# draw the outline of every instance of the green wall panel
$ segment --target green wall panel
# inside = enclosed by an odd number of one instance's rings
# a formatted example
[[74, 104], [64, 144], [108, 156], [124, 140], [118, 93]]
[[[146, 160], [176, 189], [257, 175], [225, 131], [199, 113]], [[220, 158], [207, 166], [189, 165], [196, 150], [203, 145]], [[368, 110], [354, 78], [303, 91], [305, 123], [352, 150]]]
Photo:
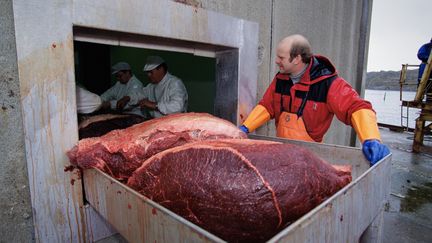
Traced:
[[[116, 46], [112, 46], [90, 43], [75, 42], [75, 55], [76, 59], [75, 64], [76, 82], [82, 84], [91, 91], [100, 94], [116, 82], [114, 75], [111, 75], [110, 65], [111, 66], [120, 61], [128, 62], [131, 66], [133, 74], [145, 85], [149, 83], [148, 77], [143, 70], [147, 56], [152, 55], [157, 55], [163, 58], [168, 65], [168, 69], [170, 73], [180, 78], [184, 83], [188, 92], [189, 100], [188, 111], [193, 112], [201, 112], [214, 113], [214, 103], [216, 86], [215, 81], [215, 73], [216, 59], [212, 58], [197, 56], [192, 54], [166, 51]], [[106, 50], [107, 54], [103, 54], [103, 50]], [[91, 77], [89, 81], [87, 77]]]

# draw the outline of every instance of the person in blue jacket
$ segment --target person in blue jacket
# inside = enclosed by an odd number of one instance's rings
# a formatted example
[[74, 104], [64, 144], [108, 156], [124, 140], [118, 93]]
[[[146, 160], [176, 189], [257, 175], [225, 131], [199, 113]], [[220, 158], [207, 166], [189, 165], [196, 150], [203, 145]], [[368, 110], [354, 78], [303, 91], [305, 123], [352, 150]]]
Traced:
[[[431, 52], [432, 44], [432, 37], [430, 41], [431, 42], [422, 45], [418, 51], [417, 56], [420, 61], [421, 59], [421, 63], [419, 67], [418, 78], [418, 84], [419, 84], [426, 66], [429, 56]], [[425, 93], [428, 95], [428, 94], [432, 92], [431, 81], [432, 75], [432, 71], [431, 73], [428, 80], [427, 85], [428, 88]]]

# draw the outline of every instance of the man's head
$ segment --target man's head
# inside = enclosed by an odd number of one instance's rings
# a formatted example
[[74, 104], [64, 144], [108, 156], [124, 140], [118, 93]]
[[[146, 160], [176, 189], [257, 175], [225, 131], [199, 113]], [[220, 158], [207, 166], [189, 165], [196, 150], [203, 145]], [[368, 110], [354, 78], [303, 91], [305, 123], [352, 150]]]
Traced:
[[166, 74], [168, 70], [167, 64], [165, 62], [161, 57], [157, 56], [150, 56], [148, 57], [147, 58], [146, 63], [143, 69], [147, 74], [149, 78], [152, 83], [158, 83], [163, 79]]
[[131, 68], [129, 64], [125, 62], [119, 62], [112, 66], [112, 74], [116, 76], [116, 78], [120, 83], [125, 84], [129, 81], [132, 76]]
[[276, 52], [276, 58], [275, 62], [279, 67], [281, 73], [293, 74], [297, 74], [303, 70], [304, 66], [308, 64], [312, 56], [311, 47], [307, 39], [301, 35], [296, 34], [286, 37], [279, 42]]

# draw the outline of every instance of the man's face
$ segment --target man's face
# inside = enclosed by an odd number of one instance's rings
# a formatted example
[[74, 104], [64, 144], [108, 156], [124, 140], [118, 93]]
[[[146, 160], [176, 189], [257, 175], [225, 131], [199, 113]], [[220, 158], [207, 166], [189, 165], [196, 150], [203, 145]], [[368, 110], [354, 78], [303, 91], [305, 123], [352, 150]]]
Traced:
[[120, 82], [120, 83], [125, 84], [129, 81], [130, 77], [131, 76], [127, 73], [129, 72], [124, 71], [120, 71], [115, 74], [116, 79]]
[[162, 67], [159, 67], [152, 70], [146, 72], [148, 77], [149, 77], [150, 82], [156, 84], [160, 82], [163, 78], [164, 74], [163, 69]]
[[291, 60], [290, 55], [290, 45], [284, 44], [279, 44], [276, 53], [276, 57], [275, 62], [278, 66], [279, 67], [279, 71], [282, 73], [290, 74], [294, 72], [296, 68], [296, 62], [295, 62], [297, 58], [295, 58]]

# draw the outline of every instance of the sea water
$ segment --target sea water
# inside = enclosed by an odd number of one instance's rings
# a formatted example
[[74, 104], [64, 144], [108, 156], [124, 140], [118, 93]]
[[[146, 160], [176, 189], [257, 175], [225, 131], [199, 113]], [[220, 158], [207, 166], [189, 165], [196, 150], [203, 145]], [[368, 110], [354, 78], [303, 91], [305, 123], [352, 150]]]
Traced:
[[[378, 122], [380, 123], [393, 125], [407, 127], [407, 123], [409, 128], [415, 128], [415, 119], [420, 115], [420, 109], [412, 108], [402, 107], [402, 102], [400, 98], [400, 91], [376, 90], [365, 90], [365, 99], [371, 102], [376, 113]], [[402, 100], [409, 101], [414, 100], [416, 92], [403, 91], [403, 95]]]

